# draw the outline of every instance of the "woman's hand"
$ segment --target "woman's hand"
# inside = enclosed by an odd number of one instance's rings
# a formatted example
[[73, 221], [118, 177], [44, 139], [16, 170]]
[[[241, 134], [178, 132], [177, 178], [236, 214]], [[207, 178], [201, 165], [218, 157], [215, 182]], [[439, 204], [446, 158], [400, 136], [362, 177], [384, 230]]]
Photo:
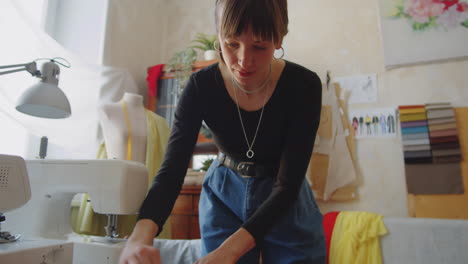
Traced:
[[240, 257], [241, 257], [250, 250], [255, 247], [255, 241], [252, 235], [244, 228], [241, 228], [229, 237], [215, 250], [196, 262], [195, 264], [215, 264], [222, 263], [233, 264], [237, 262]]
[[219, 248], [215, 250], [196, 262], [195, 264], [217, 264], [221, 263], [226, 264], [234, 264], [237, 260], [237, 258], [230, 252], [221, 248]]
[[139, 242], [128, 241], [125, 246], [120, 257], [119, 264], [161, 264], [160, 255], [159, 250], [151, 245], [151, 246], [147, 245], [143, 243]]
[[142, 219], [137, 222], [130, 238], [128, 239], [120, 257], [119, 264], [161, 264], [159, 249], [153, 247], [153, 237], [157, 234], [159, 227], [152, 220], [146, 219]]

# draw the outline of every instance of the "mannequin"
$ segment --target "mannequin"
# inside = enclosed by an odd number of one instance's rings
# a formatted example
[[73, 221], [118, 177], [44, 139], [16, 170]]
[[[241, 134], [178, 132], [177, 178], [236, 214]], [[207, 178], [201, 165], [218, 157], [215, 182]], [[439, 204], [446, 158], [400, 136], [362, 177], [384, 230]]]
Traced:
[[106, 143], [106, 150], [109, 159], [133, 160], [145, 164], [146, 155], [147, 133], [146, 114], [142, 96], [137, 94], [129, 93], [125, 93], [119, 102], [102, 105], [99, 110], [99, 116], [100, 122], [103, 132], [104, 139]]

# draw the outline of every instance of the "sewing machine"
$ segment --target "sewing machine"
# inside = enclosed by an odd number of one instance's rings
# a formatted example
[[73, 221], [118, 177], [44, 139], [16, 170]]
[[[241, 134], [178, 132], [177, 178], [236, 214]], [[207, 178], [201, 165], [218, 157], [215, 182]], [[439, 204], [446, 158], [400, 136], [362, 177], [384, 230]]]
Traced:
[[148, 185], [147, 170], [144, 165], [133, 161], [113, 160], [27, 160], [26, 165], [32, 192], [31, 200], [22, 207], [6, 214], [6, 220], [3, 229], [7, 230], [12, 233], [19, 233], [24, 236], [66, 240], [68, 235], [73, 232], [70, 225], [70, 207], [73, 196], [77, 193], [88, 193], [95, 212], [109, 215], [109, 224], [106, 229], [109, 237], [116, 237], [116, 228], [115, 215], [121, 215], [136, 214], [147, 192]]

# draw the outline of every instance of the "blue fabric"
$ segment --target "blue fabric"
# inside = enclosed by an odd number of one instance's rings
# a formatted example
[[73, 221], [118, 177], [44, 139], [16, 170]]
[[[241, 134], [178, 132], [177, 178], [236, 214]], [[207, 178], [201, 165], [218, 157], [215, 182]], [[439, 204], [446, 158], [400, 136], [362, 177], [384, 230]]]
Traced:
[[403, 135], [404, 134], [410, 134], [423, 133], [427, 133], [428, 131], [428, 127], [426, 126], [421, 126], [417, 127], [413, 127], [403, 128], [401, 130]]
[[[232, 234], [240, 228], [243, 224], [267, 198], [271, 191], [275, 180], [271, 178], [243, 178], [236, 172], [223, 166], [218, 167], [218, 161], [215, 160], [205, 176], [199, 206], [200, 227], [202, 242], [202, 252], [203, 256], [214, 250]], [[295, 203], [285, 215], [273, 227], [264, 239], [261, 248], [263, 263], [271, 264], [304, 263], [325, 263], [326, 250], [322, 222], [322, 215], [318, 208], [308, 183], [305, 179]], [[241, 258], [237, 263], [258, 263], [260, 249], [256, 247]]]

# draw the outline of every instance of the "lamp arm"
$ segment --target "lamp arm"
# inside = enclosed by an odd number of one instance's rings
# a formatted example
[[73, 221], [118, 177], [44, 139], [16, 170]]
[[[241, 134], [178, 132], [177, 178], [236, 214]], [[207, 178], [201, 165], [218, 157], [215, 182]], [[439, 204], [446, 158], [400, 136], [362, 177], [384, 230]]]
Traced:
[[[36, 62], [32, 62], [30, 63], [20, 64], [10, 65], [0, 66], [0, 69], [2, 69], [17, 68], [19, 69], [16, 69], [5, 71], [0, 72], [0, 75], [4, 75], [7, 74], [21, 71], [25, 71], [29, 72], [32, 76], [40, 77], [41, 75], [40, 71], [37, 70], [37, 66]], [[19, 67], [23, 67], [22, 68], [18, 68]]]

